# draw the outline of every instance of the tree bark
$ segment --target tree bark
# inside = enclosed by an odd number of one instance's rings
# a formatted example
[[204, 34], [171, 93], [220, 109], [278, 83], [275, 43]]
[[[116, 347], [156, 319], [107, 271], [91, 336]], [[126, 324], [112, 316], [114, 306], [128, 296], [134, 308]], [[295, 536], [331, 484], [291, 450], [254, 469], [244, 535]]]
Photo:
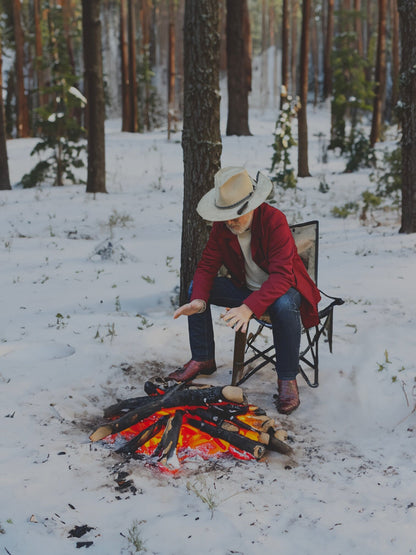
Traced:
[[226, 132], [227, 135], [251, 135], [249, 128], [248, 117], [248, 96], [251, 89], [251, 58], [249, 50], [250, 36], [250, 29], [248, 15], [247, 0], [227, 0], [226, 33], [227, 67], [228, 101], [228, 114]]
[[61, 0], [63, 20], [64, 33], [65, 39], [67, 46], [68, 58], [74, 75], [76, 75], [76, 66], [71, 34], [71, 20], [73, 17], [72, 8], [70, 0]]
[[87, 120], [88, 148], [88, 171], [86, 192], [93, 193], [106, 193], [105, 172], [105, 134], [104, 130], [105, 110], [103, 75], [101, 48], [100, 0], [82, 0], [83, 48], [86, 98], [88, 102]]
[[404, 233], [416, 233], [416, 227], [416, 75], [414, 68], [416, 57], [416, 4], [414, 0], [398, 0], [398, 6], [400, 21], [401, 49], [401, 71], [400, 88], [402, 135], [402, 219], [400, 231]]
[[131, 119], [130, 108], [130, 92], [129, 69], [128, 24], [128, 13], [127, 0], [120, 0], [120, 42], [121, 64], [121, 75], [122, 83], [121, 81], [122, 97], [122, 132], [129, 132]]
[[323, 95], [325, 99], [331, 96], [332, 92], [332, 69], [331, 58], [332, 48], [334, 29], [334, 0], [328, 0], [327, 5], [327, 23], [325, 39], [324, 58], [324, 74]]
[[268, 34], [267, 17], [266, 0], [262, 0], [262, 12], [261, 35], [261, 55], [260, 78], [260, 88], [261, 108], [263, 109], [268, 106], [269, 95], [268, 66]]
[[38, 95], [38, 106], [44, 106], [47, 102], [46, 95], [44, 91], [45, 87], [45, 72], [42, 66], [43, 50], [42, 32], [41, 28], [40, 15], [40, 0], [34, 0], [34, 12], [35, 34], [35, 49], [36, 63], [35, 63], [37, 83]]
[[[10, 190], [11, 188], [9, 173], [7, 150], [6, 132], [5, 125], [5, 120], [3, 100], [3, 96], [4, 95], [0, 94], [0, 190]], [[3, 89], [2, 70], [2, 50], [1, 35], [0, 37], [0, 91], [4, 90]]]
[[375, 94], [374, 98], [372, 124], [370, 136], [370, 145], [373, 146], [380, 138], [381, 129], [382, 109], [385, 91], [386, 77], [386, 14], [387, 0], [378, 0], [379, 12], [378, 29], [377, 52], [375, 76]]
[[299, 0], [292, 0], [291, 5], [292, 12], [291, 15], [291, 80], [292, 92], [293, 96], [296, 96], [298, 92], [297, 71], [298, 44], [298, 18]]
[[184, 109], [182, 143], [184, 164], [184, 198], [183, 203], [180, 300], [186, 302], [190, 283], [208, 236], [206, 224], [196, 213], [196, 206], [201, 197], [214, 186], [214, 175], [219, 170], [222, 147], [220, 132], [219, 59], [218, 6], [217, 0], [186, 0], [184, 23]]
[[301, 44], [300, 67], [300, 108], [298, 112], [298, 177], [305, 177], [310, 176], [308, 164], [308, 138], [307, 115], [308, 79], [309, 38], [310, 5], [311, 6], [310, 0], [303, 0], [302, 9], [302, 27]]
[[138, 132], [139, 128], [138, 99], [137, 69], [136, 56], [136, 19], [135, 2], [132, 0], [128, 0], [128, 15], [129, 59], [128, 67], [129, 81], [129, 92], [130, 114], [130, 120], [129, 127], [131, 132]]
[[175, 56], [176, 52], [175, 45], [176, 47], [175, 24], [175, 8], [173, 0], [169, 0], [169, 12], [168, 35], [168, 140], [170, 139], [172, 123], [175, 121], [174, 111], [175, 95]]
[[21, 24], [21, 7], [20, 0], [13, 0], [13, 8], [14, 34], [16, 50], [16, 81], [17, 121], [17, 137], [22, 138], [29, 137], [30, 133], [29, 128], [29, 115], [27, 98], [25, 93], [24, 70], [24, 39], [23, 30]]
[[290, 30], [289, 7], [289, 0], [283, 0], [282, 11], [282, 50], [281, 73], [281, 86], [280, 109], [281, 109], [284, 102], [287, 97], [289, 86], [289, 36]]
[[355, 29], [357, 37], [357, 51], [361, 58], [363, 55], [364, 50], [363, 47], [363, 39], [362, 32], [363, 34], [362, 25], [361, 2], [361, 0], [354, 0], [355, 22]]
[[[150, 40], [150, 30], [151, 24], [149, 0], [142, 0], [141, 3], [140, 15], [142, 36], [141, 44], [142, 62], [148, 65], [150, 70], [151, 62], [150, 49], [151, 45]], [[148, 77], [142, 84], [142, 95], [144, 98], [144, 102], [142, 102], [142, 108], [140, 116], [142, 125], [144, 129], [149, 130], [151, 126], [150, 121], [150, 83]]]
[[392, 104], [392, 109], [394, 110], [397, 104], [399, 91], [399, 79], [400, 63], [399, 46], [400, 42], [399, 37], [399, 16], [397, 6], [397, 0], [392, 0], [391, 16], [392, 32], [392, 59], [391, 68], [392, 90], [392, 96], [391, 100]]
[[276, 107], [280, 101], [280, 96], [278, 84], [278, 50], [276, 28], [276, 14], [275, 7], [272, 3], [269, 6], [269, 41], [272, 48], [273, 56], [272, 83], [272, 106]]
[[314, 94], [314, 98], [313, 105], [316, 106], [318, 102], [319, 92], [319, 73], [320, 75], [319, 66], [319, 42], [317, 24], [317, 17], [312, 17], [310, 21], [311, 29], [311, 50], [313, 66], [313, 74]]

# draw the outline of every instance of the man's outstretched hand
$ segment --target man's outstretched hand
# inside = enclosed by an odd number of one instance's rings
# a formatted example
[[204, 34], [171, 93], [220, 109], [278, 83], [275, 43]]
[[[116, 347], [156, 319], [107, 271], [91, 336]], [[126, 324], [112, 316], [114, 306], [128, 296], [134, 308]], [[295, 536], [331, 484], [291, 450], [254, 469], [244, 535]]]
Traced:
[[189, 303], [183, 305], [178, 308], [174, 313], [173, 318], [176, 319], [180, 316], [184, 315], [188, 316], [199, 313], [205, 306], [205, 302], [199, 299], [195, 299]]
[[229, 309], [225, 309], [228, 311], [225, 314], [221, 315], [222, 319], [226, 322], [227, 326], [232, 327], [236, 331], [240, 331], [246, 334], [247, 330], [249, 321], [253, 313], [251, 309], [247, 305], [243, 304], [241, 306]]

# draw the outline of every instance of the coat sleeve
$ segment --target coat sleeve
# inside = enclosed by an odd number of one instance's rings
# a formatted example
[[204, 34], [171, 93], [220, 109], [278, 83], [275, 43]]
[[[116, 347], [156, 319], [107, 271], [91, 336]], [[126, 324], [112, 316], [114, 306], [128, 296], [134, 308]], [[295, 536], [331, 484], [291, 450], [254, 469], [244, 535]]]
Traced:
[[220, 248], [217, 226], [214, 224], [209, 236], [208, 240], [196, 269], [193, 280], [193, 286], [191, 300], [197, 299], [201, 299], [207, 302], [209, 298], [212, 287], [213, 281], [223, 263], [223, 255]]

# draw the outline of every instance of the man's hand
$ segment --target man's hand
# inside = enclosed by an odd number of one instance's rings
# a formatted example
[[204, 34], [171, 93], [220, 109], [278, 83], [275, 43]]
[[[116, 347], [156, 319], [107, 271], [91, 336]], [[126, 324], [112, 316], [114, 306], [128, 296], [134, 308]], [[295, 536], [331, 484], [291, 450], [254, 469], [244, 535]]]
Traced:
[[173, 318], [176, 319], [182, 315], [190, 316], [191, 315], [196, 314], [203, 310], [206, 306], [204, 301], [199, 299], [195, 299], [189, 303], [183, 305], [178, 308], [174, 313]]
[[240, 331], [246, 334], [248, 326], [248, 323], [253, 313], [247, 305], [243, 304], [241, 306], [229, 309], [225, 309], [227, 310], [226, 314], [221, 315], [222, 319], [227, 323], [227, 326], [231, 327], [236, 331]]

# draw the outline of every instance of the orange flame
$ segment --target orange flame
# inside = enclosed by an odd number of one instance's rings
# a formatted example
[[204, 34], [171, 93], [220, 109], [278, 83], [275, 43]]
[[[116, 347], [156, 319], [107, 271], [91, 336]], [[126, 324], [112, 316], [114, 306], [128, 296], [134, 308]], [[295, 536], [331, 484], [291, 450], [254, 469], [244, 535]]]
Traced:
[[[187, 422], [188, 415], [195, 419], [193, 414], [186, 413], [193, 407], [176, 407], [168, 409], [163, 409], [121, 432], [107, 437], [105, 442], [112, 444], [119, 438], [129, 441], [165, 415], [173, 416], [177, 410], [185, 411], [182, 425], [180, 431], [176, 450], [178, 461], [182, 462], [189, 458], [198, 456], [205, 460], [223, 456], [232, 456], [241, 460], [255, 460], [254, 456], [237, 448], [224, 440], [213, 437], [207, 433], [192, 426]], [[162, 430], [137, 449], [136, 454], [151, 457], [159, 443], [163, 434]], [[243, 423], [253, 428], [258, 428], [261, 424], [258, 417], [249, 406], [246, 414], [238, 415], [237, 419]], [[255, 441], [259, 440], [261, 430], [239, 428], [239, 433]], [[178, 469], [162, 468], [160, 464], [156, 463], [160, 469], [169, 472], [175, 473]]]

